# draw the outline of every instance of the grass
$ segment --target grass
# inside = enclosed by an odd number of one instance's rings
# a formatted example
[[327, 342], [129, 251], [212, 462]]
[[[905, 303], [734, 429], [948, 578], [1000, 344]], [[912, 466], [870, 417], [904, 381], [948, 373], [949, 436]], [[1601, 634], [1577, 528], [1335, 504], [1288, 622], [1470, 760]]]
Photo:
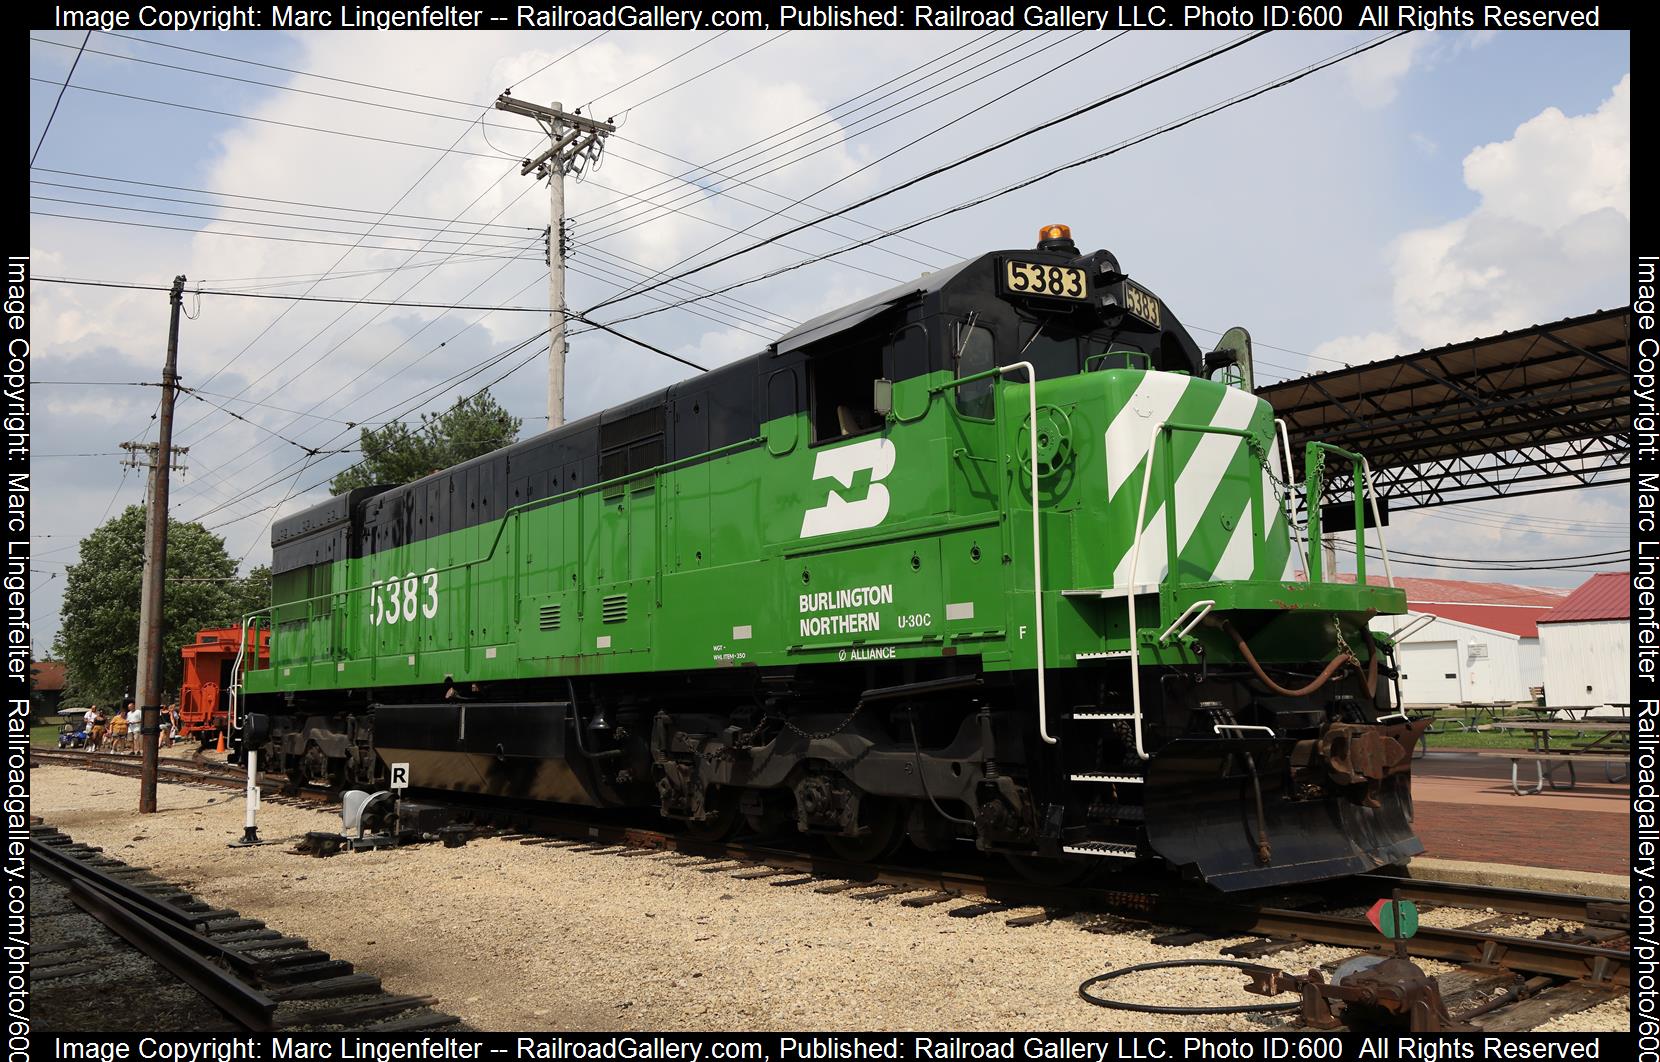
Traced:
[[[1526, 750], [1532, 748], [1532, 735], [1522, 732], [1482, 731], [1459, 731], [1455, 728], [1445, 733], [1431, 733], [1428, 738], [1428, 747], [1432, 749], [1515, 749]], [[1553, 741], [1571, 737], [1567, 733], [1553, 735]]]
[[41, 726], [37, 725], [30, 728], [30, 741], [32, 745], [45, 746], [54, 748], [58, 746], [59, 729], [57, 725], [49, 725]]

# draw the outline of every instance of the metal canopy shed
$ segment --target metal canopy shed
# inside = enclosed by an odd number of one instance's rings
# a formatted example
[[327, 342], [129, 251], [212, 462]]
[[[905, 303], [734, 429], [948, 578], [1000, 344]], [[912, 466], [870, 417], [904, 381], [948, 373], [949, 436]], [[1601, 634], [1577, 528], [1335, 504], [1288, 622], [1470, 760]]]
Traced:
[[[1271, 385], [1257, 391], [1286, 422], [1300, 469], [1302, 449], [1311, 441], [1330, 442], [1367, 455], [1381, 490], [1397, 510], [1630, 481], [1629, 442], [1624, 434], [1631, 396], [1629, 310], [1606, 310]], [[1347, 491], [1348, 476], [1334, 478], [1333, 487]]]

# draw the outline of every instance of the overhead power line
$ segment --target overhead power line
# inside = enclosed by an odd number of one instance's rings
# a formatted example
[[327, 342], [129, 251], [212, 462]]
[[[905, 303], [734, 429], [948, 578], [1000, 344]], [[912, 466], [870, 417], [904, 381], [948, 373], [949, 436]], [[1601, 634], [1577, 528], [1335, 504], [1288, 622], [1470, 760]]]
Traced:
[[[365, 224], [357, 219], [336, 217], [326, 214], [277, 210], [151, 194], [122, 191], [115, 189], [30, 178], [32, 184], [105, 195], [280, 215], [341, 222], [349, 224]], [[39, 172], [78, 176], [93, 180], [98, 180], [185, 192], [227, 199], [242, 199], [286, 205], [310, 207], [314, 210], [381, 215], [378, 211], [366, 209], [205, 190], [97, 175], [82, 175], [37, 166]], [[486, 228], [498, 228], [519, 233], [527, 232], [540, 233], [541, 229], [531, 226], [491, 223]], [[442, 221], [446, 219], [423, 215], [388, 213], [383, 216], [424, 221]], [[429, 229], [433, 226], [407, 225], [398, 224], [394, 227]]]
[[[473, 304], [361, 299], [344, 297], [293, 295], [244, 291], [205, 289], [191, 289], [191, 293], [205, 296], [385, 307], [471, 311], [548, 313], [547, 307], [511, 306], [482, 306]], [[117, 289], [167, 291], [168, 287], [148, 284], [70, 279], [38, 275], [34, 280], [40, 282]]]
[[[962, 45], [953, 47], [864, 91], [830, 106], [824, 110], [701, 164], [679, 160], [690, 168], [630, 193], [631, 197], [644, 200], [659, 194], [667, 194], [675, 183], [691, 185], [689, 189], [674, 194], [676, 201], [698, 194], [698, 189], [709, 184], [690, 180], [700, 172], [711, 173], [724, 180], [734, 179], [733, 168], [748, 165], [736, 173], [750, 172], [766, 163], [767, 157], [780, 158], [779, 152], [799, 148], [788, 148], [789, 144], [820, 129], [829, 131], [817, 138], [839, 135], [872, 116], [848, 122], [852, 116], [905, 89], [907, 84], [889, 87], [917, 75], [909, 84], [916, 84], [965, 62], [972, 62], [982, 52], [995, 45], [980, 43], [998, 34], [987, 30]], [[603, 218], [620, 203], [620, 198], [572, 215], [583, 220], [599, 213]], [[931, 74], [920, 73], [954, 54], [955, 59]], [[771, 147], [766, 144], [784, 138]]]
[[[345, 247], [351, 250], [378, 250], [410, 252], [410, 247], [362, 242], [361, 238], [353, 242], [347, 242], [240, 232], [109, 218], [102, 218], [56, 212], [30, 210], [30, 216], [49, 217], [100, 224], [181, 232], [202, 235], [322, 246]], [[526, 260], [524, 256], [474, 252], [467, 252], [470, 257], [479, 258]], [[417, 240], [422, 238], [410, 237], [404, 239]]]
[[[227, 218], [142, 207], [100, 203], [31, 194], [31, 200], [87, 206], [95, 208], [205, 221], [211, 224], [231, 224], [349, 236], [367, 236], [373, 234], [383, 239], [455, 245], [498, 250], [521, 250], [531, 239], [540, 239], [540, 232], [535, 236], [506, 237], [502, 234], [486, 234], [492, 237], [501, 236], [508, 242], [491, 242], [475, 237], [464, 240], [446, 239], [437, 235], [422, 235], [402, 236], [392, 232], [374, 233], [372, 228], [361, 231], [303, 225], [292, 222], [268, 222], [239, 218]], [[416, 227], [395, 223], [377, 227], [408, 228]], [[435, 234], [449, 230], [422, 226]], [[82, 220], [96, 221], [101, 219], [82, 216]]]
[[[871, 237], [713, 289], [712, 295], [721, 295], [846, 253], [899, 232], [906, 231], [997, 199], [1013, 192], [1036, 184], [1060, 173], [1119, 153], [1297, 81], [1314, 73], [1364, 53], [1408, 32], [1402, 31], [1375, 38], [1370, 41], [1335, 54], [1326, 59], [1186, 116], [1166, 123], [1098, 152], [1052, 167], [1022, 180], [891, 228]], [[614, 319], [608, 323], [617, 324], [635, 320], [684, 305], [687, 299], [672, 304]], [[660, 283], [678, 280], [715, 263], [711, 261]], [[653, 289], [645, 288], [635, 294], [642, 294]], [[727, 258], [743, 253], [743, 248]]]
[[[977, 150], [831, 212], [826, 218], [838, 217], [886, 198], [1010, 146], [1038, 133], [1055, 127], [1213, 60], [1265, 35], [1267, 30], [1247, 34], [1068, 112], [998, 140]], [[682, 279], [772, 244], [782, 238], [823, 222], [801, 224], [686, 270], [670, 279]], [[597, 304], [586, 312], [622, 301], [639, 292], [629, 292]]]
[[[304, 70], [192, 48], [159, 40], [155, 34], [123, 33], [111, 33], [110, 36], [133, 43], [193, 54], [228, 62], [257, 67], [322, 80], [382, 91], [475, 109], [487, 106], [484, 102], [459, 100], [417, 92], [406, 88], [398, 88], [326, 75]], [[562, 59], [605, 35], [601, 33], [560, 58]]]
[[[901, 153], [919, 145], [970, 117], [1049, 76], [1070, 64], [1118, 40], [1127, 34], [1129, 30], [1123, 30], [1096, 43], [1081, 53], [1046, 69], [969, 110], [933, 127], [916, 139], [906, 142], [817, 188], [798, 197], [753, 225], [759, 226], [781, 215], [787, 210], [801, 205], [823, 193]], [[718, 248], [734, 237], [730, 235], [685, 256], [655, 274], [661, 276]], [[615, 297], [612, 302], [622, 301]]]
[[91, 29], [85, 34], [62, 84], [43, 128], [41, 136], [30, 155], [30, 165], [33, 166], [46, 140], [65, 93], [70, 86], [74, 73], [90, 39]]
[[696, 81], [745, 57], [787, 36], [793, 31], [785, 30], [764, 39], [755, 45], [662, 90], [623, 109], [617, 113], [626, 114]]
[[657, 64], [646, 71], [608, 90], [589, 100], [585, 107], [592, 116], [593, 107], [596, 102], [661, 70], [700, 49], [713, 43], [726, 35], [731, 30], [722, 30], [667, 59]]

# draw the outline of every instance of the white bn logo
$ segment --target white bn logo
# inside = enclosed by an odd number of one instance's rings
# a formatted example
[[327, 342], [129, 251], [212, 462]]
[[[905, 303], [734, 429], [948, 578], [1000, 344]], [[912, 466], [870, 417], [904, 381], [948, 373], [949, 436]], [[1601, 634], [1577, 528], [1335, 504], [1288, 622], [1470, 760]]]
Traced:
[[852, 489], [855, 474], [865, 469], [871, 472], [868, 490], [863, 500], [847, 501], [832, 487], [824, 506], [806, 510], [801, 531], [802, 538], [873, 527], [882, 522], [889, 510], [890, 493], [880, 482], [894, 469], [897, 453], [892, 441], [878, 438], [818, 452], [813, 475], [814, 480], [832, 478], [844, 489]]

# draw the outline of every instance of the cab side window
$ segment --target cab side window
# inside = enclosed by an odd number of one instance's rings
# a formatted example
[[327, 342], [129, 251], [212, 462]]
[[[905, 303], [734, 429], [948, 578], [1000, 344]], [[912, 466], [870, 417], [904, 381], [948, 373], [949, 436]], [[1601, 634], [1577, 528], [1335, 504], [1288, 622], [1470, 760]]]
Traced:
[[[988, 329], [959, 323], [955, 329], [953, 351], [956, 363], [956, 375], [959, 380], [993, 369], [996, 363], [992, 333]], [[966, 416], [987, 420], [994, 419], [994, 377], [988, 377], [956, 388], [956, 402], [959, 412]]]

